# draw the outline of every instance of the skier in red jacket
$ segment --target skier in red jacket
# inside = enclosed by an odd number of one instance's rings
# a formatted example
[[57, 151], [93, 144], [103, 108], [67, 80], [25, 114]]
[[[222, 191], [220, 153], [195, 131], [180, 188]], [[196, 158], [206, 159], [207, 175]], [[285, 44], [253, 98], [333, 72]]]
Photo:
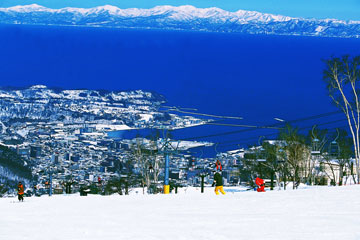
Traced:
[[265, 185], [264, 180], [258, 177], [255, 179], [255, 183], [258, 187], [257, 188], [257, 192], [265, 192]]

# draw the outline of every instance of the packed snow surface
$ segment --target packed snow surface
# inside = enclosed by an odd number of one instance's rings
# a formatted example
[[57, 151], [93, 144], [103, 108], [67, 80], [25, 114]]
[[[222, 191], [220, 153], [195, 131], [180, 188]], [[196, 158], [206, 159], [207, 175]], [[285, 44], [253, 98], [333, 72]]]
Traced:
[[213, 188], [207, 187], [204, 194], [200, 194], [200, 189], [191, 188], [186, 191], [182, 189], [179, 194], [161, 195], [143, 195], [141, 190], [134, 192], [128, 196], [113, 195], [109, 196], [90, 195], [85, 198], [78, 195], [62, 195], [25, 198], [25, 202], [20, 203], [14, 198], [0, 198], [0, 239], [8, 240], [29, 239], [40, 240], [73, 239], [100, 240], [137, 239], [141, 240], [174, 239], [197, 239], [212, 240], [233, 239], [256, 240], [284, 240], [303, 239], [328, 240], [332, 239], [353, 240], [360, 239], [360, 185], [339, 187], [316, 187], [296, 190], [276, 191], [261, 193], [234, 188], [225, 188], [228, 194], [216, 196], [213, 192]]

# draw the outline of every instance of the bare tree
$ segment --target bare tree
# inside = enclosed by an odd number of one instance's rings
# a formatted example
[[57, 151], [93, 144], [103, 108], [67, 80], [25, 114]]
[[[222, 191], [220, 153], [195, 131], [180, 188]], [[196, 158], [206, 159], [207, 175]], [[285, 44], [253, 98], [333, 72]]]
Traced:
[[149, 155], [149, 149], [147, 149], [146, 145], [143, 138], [136, 138], [136, 142], [133, 144], [131, 148], [134, 160], [136, 164], [137, 169], [138, 169], [141, 176], [143, 190], [143, 194], [145, 194], [145, 185], [148, 189], [149, 188], [151, 183], [150, 178], [151, 170], [150, 172], [151, 162], [151, 158]]
[[280, 181], [280, 173], [283, 168], [283, 165], [284, 161], [282, 161], [281, 154], [280, 150], [282, 146], [281, 142], [276, 143], [271, 145], [268, 141], [264, 141], [262, 145], [262, 147], [264, 150], [266, 154], [266, 162], [261, 163], [264, 165], [269, 168], [270, 174], [270, 180], [271, 178], [270, 189], [273, 190], [274, 188], [274, 178], [276, 178], [276, 181], [278, 185]]
[[305, 181], [309, 184], [311, 184], [315, 183], [316, 178], [320, 173], [321, 172], [316, 170], [316, 166], [318, 166], [322, 160], [322, 155], [324, 151], [324, 148], [328, 140], [328, 139], [327, 135], [328, 131], [327, 129], [317, 129], [315, 124], [310, 132], [309, 130], [308, 139], [309, 141], [310, 139], [311, 156], [305, 164], [305, 176], [307, 180]]
[[328, 166], [331, 172], [331, 175], [325, 168], [323, 171], [328, 177], [331, 181], [330, 180], [331, 185], [336, 186], [336, 176], [335, 172], [337, 165], [336, 166], [335, 161], [332, 156], [328, 153], [324, 153], [323, 155], [322, 153], [322, 159], [321, 163]]
[[335, 146], [336, 152], [331, 151], [331, 149], [329, 149], [329, 154], [331, 154], [336, 157], [334, 161], [338, 164], [339, 170], [339, 186], [343, 185], [344, 172], [346, 172], [346, 168], [350, 166], [350, 160], [353, 154], [351, 147], [352, 148], [351, 138], [348, 137], [348, 133], [344, 130], [341, 129], [337, 130], [338, 135], [337, 138], [330, 144], [335, 144]]
[[160, 153], [159, 155], [159, 147], [158, 143], [160, 136], [160, 131], [159, 133], [158, 131], [153, 134], [149, 136], [150, 141], [150, 145], [149, 146], [151, 150], [150, 153], [151, 160], [151, 164], [150, 169], [153, 176], [153, 182], [156, 183], [158, 182], [158, 178], [161, 172], [160, 170], [164, 161], [163, 162], [163, 157]]
[[285, 148], [284, 146], [286, 157], [286, 162], [290, 168], [290, 171], [293, 183], [293, 189], [297, 188], [298, 183], [300, 183], [303, 177], [301, 174], [303, 166], [304, 168], [305, 159], [309, 157], [310, 155], [308, 148], [305, 143], [305, 138], [298, 133], [298, 129], [293, 128], [288, 124], [285, 129], [280, 132], [280, 139], [285, 142]]
[[360, 141], [359, 137], [360, 121], [360, 101], [359, 97], [360, 89], [358, 85], [360, 78], [360, 56], [351, 58], [348, 56], [344, 56], [340, 58], [334, 57], [326, 61], [327, 66], [323, 74], [324, 81], [326, 82], [329, 95], [338, 108], [340, 108], [344, 113], [347, 119], [349, 128], [352, 136], [355, 156], [357, 177], [357, 183], [360, 179], [360, 172], [359, 168], [360, 160]]

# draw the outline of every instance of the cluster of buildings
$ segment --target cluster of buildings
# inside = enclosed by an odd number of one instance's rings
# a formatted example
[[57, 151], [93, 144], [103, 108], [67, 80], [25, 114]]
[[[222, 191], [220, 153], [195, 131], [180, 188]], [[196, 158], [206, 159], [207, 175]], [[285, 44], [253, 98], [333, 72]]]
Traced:
[[[30, 167], [40, 189], [49, 185], [49, 181], [59, 193], [66, 184], [73, 183], [80, 185], [92, 185], [100, 182], [105, 183], [111, 179], [131, 173], [147, 176], [145, 181], [160, 185], [164, 178], [164, 154], [170, 154], [170, 180], [173, 185], [200, 185], [203, 180], [207, 184], [212, 183], [215, 160], [221, 160], [225, 185], [241, 183], [241, 170], [247, 154], [257, 153], [257, 149], [240, 149], [219, 154], [214, 158], [197, 158], [186, 152], [191, 148], [212, 146], [212, 143], [204, 142], [185, 141], [171, 142], [172, 148], [170, 152], [161, 150], [165, 136], [156, 136], [157, 140], [151, 140], [144, 135], [138, 137], [136, 131], [149, 129], [172, 130], [206, 124], [209, 120], [200, 119], [190, 116], [171, 114], [179, 110], [175, 108], [169, 108], [164, 111], [160, 110], [162, 105], [165, 101], [164, 97], [148, 92], [141, 91], [119, 92], [105, 92], [90, 90], [53, 90], [41, 85], [19, 90], [0, 90], [0, 139], [1, 143], [17, 152], [24, 159], [24, 164]], [[340, 168], [339, 161], [327, 158], [314, 152], [309, 149], [304, 161], [304, 166], [311, 166], [309, 171], [320, 177], [322, 182], [338, 184], [344, 175], [343, 170], [347, 176], [353, 174], [353, 167]], [[135, 131], [131, 138], [126, 138], [124, 133]], [[148, 152], [156, 153], [149, 157]]]
[[[58, 191], [65, 188], [66, 183], [71, 181], [77, 184], [73, 185], [90, 185], [96, 183], [101, 179], [102, 183], [106, 183], [110, 179], [118, 177], [131, 170], [136, 173], [141, 173], [141, 167], [134, 156], [137, 145], [138, 138], [129, 139], [121, 138], [111, 138], [108, 133], [112, 130], [125, 131], [133, 131], [125, 125], [108, 124], [96, 122], [81, 124], [47, 123], [46, 122], [30, 123], [20, 123], [8, 128], [6, 134], [1, 135], [2, 143], [15, 151], [24, 159], [25, 165], [31, 167], [33, 175], [36, 177], [38, 188], [46, 188], [51, 176], [52, 187]], [[180, 148], [177, 155], [171, 156], [171, 177], [178, 182], [183, 184], [187, 184], [187, 173], [189, 166], [190, 157], [182, 154], [181, 151], [193, 147], [202, 146], [211, 143], [188, 142], [183, 142], [179, 143], [172, 143]], [[159, 168], [159, 182], [163, 181], [163, 164], [164, 154], [158, 154]], [[141, 149], [150, 149], [152, 143], [143, 137]], [[148, 165], [151, 166], [151, 160], [149, 160]]]
[[[104, 184], [111, 179], [126, 175], [130, 171], [136, 174], [142, 174], [144, 170], [150, 172], [154, 167], [157, 174], [149, 173], [150, 180], [155, 184], [162, 185], [164, 178], [164, 168], [165, 154], [169, 154], [170, 160], [169, 178], [172, 185], [181, 186], [200, 186], [202, 181], [208, 185], [212, 183], [216, 160], [220, 160], [223, 168], [222, 173], [225, 185], [236, 185], [242, 182], [241, 171], [246, 155], [258, 152], [258, 148], [246, 149], [239, 149], [218, 154], [215, 158], [207, 158], [195, 157], [185, 151], [195, 147], [202, 147], [211, 146], [212, 143], [183, 141], [170, 143], [175, 147], [170, 151], [160, 151], [164, 140], [160, 139], [156, 142], [145, 138], [137, 137], [130, 139], [109, 137], [108, 131], [116, 129], [120, 131], [132, 131], [123, 125], [112, 125], [96, 122], [82, 124], [44, 123], [28, 123], [18, 124], [7, 130], [7, 134], [2, 134], [2, 143], [15, 151], [24, 159], [25, 165], [31, 167], [38, 189], [46, 189], [50, 181], [55, 192], [60, 193], [65, 192], [66, 184], [70, 182], [74, 184], [74, 188], [85, 185]], [[319, 153], [309, 149], [303, 164], [313, 163], [311, 171], [317, 172], [318, 182], [323, 180], [322, 184], [339, 183], [341, 175], [339, 165], [334, 159], [328, 162], [324, 162]], [[135, 152], [139, 147], [143, 150], [156, 150], [156, 156], [140, 156]], [[345, 175], [350, 176], [351, 169], [344, 167]], [[138, 161], [139, 158], [150, 158], [145, 161]], [[274, 140], [272, 144], [277, 144]], [[259, 161], [263, 159], [254, 159]]]

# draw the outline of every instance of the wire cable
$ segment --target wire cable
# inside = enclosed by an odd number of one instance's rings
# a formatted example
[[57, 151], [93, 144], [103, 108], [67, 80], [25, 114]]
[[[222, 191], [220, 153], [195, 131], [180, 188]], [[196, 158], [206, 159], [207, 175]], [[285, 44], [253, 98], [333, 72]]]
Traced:
[[298, 122], [316, 119], [325, 117], [341, 113], [343, 112], [339, 110], [336, 111], [334, 111], [315, 115], [307, 117], [296, 119], [278, 123], [256, 127], [256, 128], [253, 127], [249, 129], [245, 129], [225, 132], [213, 134], [201, 136], [192, 137], [180, 139], [178, 140], [193, 140], [213, 137], [222, 136], [234, 134], [262, 129], [270, 129], [273, 127], [279, 126], [280, 125]]
[[242, 127], [251, 128], [255, 128], [272, 129], [276, 129], [278, 130], [283, 129], [283, 128], [267, 126], [261, 126], [247, 125], [231, 124], [219, 123], [215, 123], [211, 122], [209, 123], [204, 124], [207, 125], [212, 125], [227, 126]]
[[[222, 145], [222, 147], [237, 145], [244, 144], [251, 144], [246, 140], [250, 140], [254, 139], [254, 140], [258, 139], [258, 136], [254, 137], [253, 137], [245, 139], [231, 140], [217, 143], [218, 145]], [[347, 119], [340, 119], [342, 120], [338, 120], [324, 123], [320, 124], [317, 124], [317, 126], [327, 125], [330, 124], [345, 121], [347, 121]], [[314, 126], [312, 125], [313, 126], [308, 126], [299, 128], [299, 130], [303, 130], [312, 128]], [[278, 134], [279, 133], [270, 133], [272, 134], [261, 135], [266, 137], [271, 136]], [[343, 126], [336, 127], [339, 128], [345, 128], [349, 126], [345, 125]], [[223, 145], [224, 144], [231, 143], [233, 142], [237, 142], [233, 144]], [[239, 142], [239, 141], [243, 141], [244, 142]]]

